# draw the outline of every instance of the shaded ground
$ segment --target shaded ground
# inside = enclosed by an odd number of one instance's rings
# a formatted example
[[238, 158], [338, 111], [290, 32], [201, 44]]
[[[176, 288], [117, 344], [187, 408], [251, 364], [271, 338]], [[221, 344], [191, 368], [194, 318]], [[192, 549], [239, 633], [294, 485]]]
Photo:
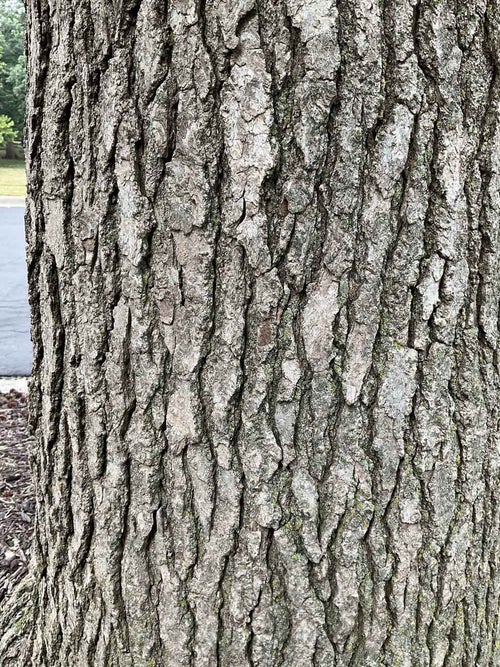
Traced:
[[34, 500], [29, 471], [29, 453], [31, 441], [27, 424], [26, 396], [18, 391], [13, 390], [6, 394], [0, 394], [0, 606], [10, 592], [14, 584], [25, 574], [29, 555], [29, 548], [33, 526]]
[[17, 196], [25, 196], [26, 192], [26, 182], [25, 165], [23, 160], [10, 160], [0, 159], [0, 195]]

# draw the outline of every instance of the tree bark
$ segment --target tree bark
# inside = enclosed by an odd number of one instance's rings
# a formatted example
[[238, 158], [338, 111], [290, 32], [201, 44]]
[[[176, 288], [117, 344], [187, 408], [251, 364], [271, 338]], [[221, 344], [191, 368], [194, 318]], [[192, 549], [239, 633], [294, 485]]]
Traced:
[[37, 499], [30, 618], [22, 656], [10, 659], [12, 627], [0, 653], [6, 665], [126, 667], [373, 667], [498, 667], [500, 663], [499, 610], [499, 351], [500, 2], [317, 0], [160, 1], [28, 0], [28, 56], [27, 153], [29, 162], [28, 257], [35, 358], [31, 392], [31, 420], [38, 441], [32, 460]]

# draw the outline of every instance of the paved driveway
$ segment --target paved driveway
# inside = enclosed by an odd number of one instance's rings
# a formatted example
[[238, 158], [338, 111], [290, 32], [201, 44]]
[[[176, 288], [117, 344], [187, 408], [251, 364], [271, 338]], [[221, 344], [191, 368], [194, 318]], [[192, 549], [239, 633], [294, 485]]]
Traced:
[[32, 354], [29, 332], [29, 311], [27, 295], [27, 286], [25, 252], [24, 223], [24, 208], [21, 204], [22, 200], [0, 198], [0, 376], [25, 376], [30, 374]]

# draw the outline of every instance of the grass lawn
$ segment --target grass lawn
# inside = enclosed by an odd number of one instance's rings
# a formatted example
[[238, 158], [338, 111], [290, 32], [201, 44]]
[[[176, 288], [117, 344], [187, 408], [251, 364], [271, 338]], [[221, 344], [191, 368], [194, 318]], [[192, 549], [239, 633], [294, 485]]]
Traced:
[[0, 159], [0, 196], [26, 196], [26, 183], [25, 166], [23, 160], [10, 160]]

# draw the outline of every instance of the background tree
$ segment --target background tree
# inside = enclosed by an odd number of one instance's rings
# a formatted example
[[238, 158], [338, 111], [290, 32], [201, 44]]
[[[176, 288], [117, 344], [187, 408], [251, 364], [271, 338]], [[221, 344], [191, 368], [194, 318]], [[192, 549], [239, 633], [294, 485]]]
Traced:
[[499, 665], [499, 371], [498, 367], [500, 14], [499, 2], [430, 0], [375, 3], [320, 0], [175, 2], [148, 0], [114, 3], [29, 0], [29, 90], [27, 111], [29, 176], [28, 255], [35, 358], [31, 392], [31, 419], [37, 438], [32, 465], [38, 501], [31, 576], [4, 613], [1, 665], [80, 666], [373, 667], [495, 667]]
[[24, 44], [24, 5], [22, 0], [0, 0], [0, 113], [8, 116], [13, 119], [18, 136], [22, 137], [24, 124], [25, 102], [25, 67]]
[[11, 142], [15, 140], [17, 135], [14, 129], [14, 121], [5, 115], [0, 115], [0, 147], [3, 147], [7, 142]]

